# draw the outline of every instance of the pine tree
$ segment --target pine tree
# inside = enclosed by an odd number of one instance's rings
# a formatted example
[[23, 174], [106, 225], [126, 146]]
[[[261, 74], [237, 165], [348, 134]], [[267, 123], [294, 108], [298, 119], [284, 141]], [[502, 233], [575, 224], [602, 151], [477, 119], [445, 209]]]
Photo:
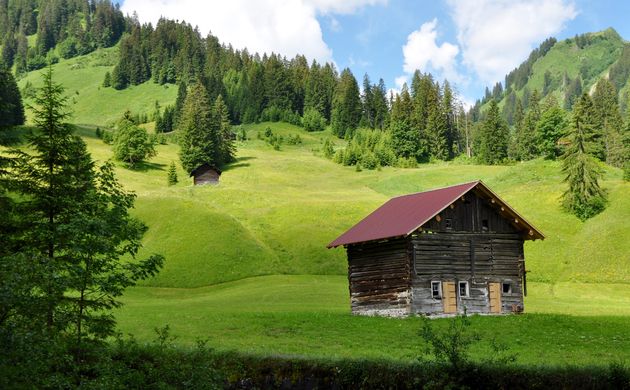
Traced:
[[392, 140], [392, 145], [396, 157], [401, 157], [407, 159], [417, 159], [419, 151], [419, 143], [418, 134], [412, 126], [410, 118], [413, 111], [413, 106], [409, 92], [406, 84], [404, 84], [400, 94], [396, 96], [394, 103], [392, 105], [392, 110], [390, 124], [390, 128]]
[[215, 101], [212, 112], [212, 124], [214, 129], [212, 131], [217, 136], [216, 143], [215, 160], [218, 165], [222, 165], [234, 161], [236, 152], [234, 142], [234, 136], [231, 130], [231, 125], [229, 119], [228, 107], [225, 104], [221, 95], [219, 95]]
[[426, 132], [427, 136], [429, 153], [430, 157], [441, 160], [445, 160], [449, 158], [450, 153], [447, 136], [448, 130], [447, 118], [445, 110], [442, 104], [442, 97], [440, 91], [439, 84], [436, 83], [434, 92], [430, 96], [428, 102], [428, 116], [426, 128]]
[[204, 163], [213, 164], [219, 163], [215, 160], [216, 152], [217, 135], [213, 131], [214, 127], [212, 123], [212, 106], [207, 92], [202, 83], [198, 80], [187, 93], [178, 124], [178, 129], [180, 132], [180, 158], [183, 168], [189, 173]]
[[186, 83], [180, 82], [178, 85], [178, 90], [174, 108], [173, 123], [173, 128], [177, 127], [179, 119], [181, 116], [186, 98], [188, 92]]
[[[134, 285], [136, 281], [155, 274], [164, 260], [158, 254], [141, 261], [134, 260], [146, 227], [127, 213], [133, 205], [134, 195], [126, 193], [116, 181], [112, 165], [108, 164], [96, 169], [84, 142], [72, 133], [74, 129], [63, 121], [69, 117], [63, 87], [53, 82], [51, 69], [44, 74], [44, 85], [35, 98], [34, 121], [39, 129], [30, 139], [30, 153], [14, 151], [14, 169], [11, 173], [11, 189], [20, 197], [14, 209], [21, 220], [8, 242], [15, 242], [13, 257], [35, 274], [26, 296], [22, 297], [28, 304], [21, 313], [14, 313], [16, 321], [23, 321], [22, 326], [32, 329], [40, 325], [47, 330], [48, 341], [62, 334], [71, 336], [75, 341], [72, 349], [76, 362], [80, 362], [84, 343], [89, 340], [102, 341], [113, 334], [115, 322], [110, 310], [121, 305], [116, 299], [126, 287]], [[124, 262], [119, 260], [128, 255]]]
[[14, 77], [11, 72], [0, 65], [0, 128], [24, 124], [25, 118], [21, 95]]
[[564, 135], [566, 126], [566, 112], [557, 105], [552, 105], [543, 112], [537, 124], [537, 142], [540, 153], [547, 159], [554, 159], [559, 156], [561, 151], [558, 146], [558, 140]]
[[492, 99], [485, 119], [481, 127], [476, 154], [480, 162], [487, 164], [497, 164], [502, 162], [507, 156], [507, 152], [509, 132], [507, 125], [499, 113], [498, 105], [496, 100]]
[[598, 134], [596, 138], [598, 145], [596, 157], [597, 157], [616, 167], [622, 167], [624, 158], [623, 155], [624, 150], [622, 133], [623, 127], [623, 120], [619, 109], [618, 96], [617, 92], [613, 84], [608, 80], [604, 78], [597, 83], [592, 98], [594, 107], [595, 119], [595, 124]]
[[111, 86], [111, 75], [109, 71], [108, 70], [105, 74], [102, 86], [105, 88], [107, 88]]
[[178, 180], [176, 168], [174, 161], [172, 161], [169, 167], [169, 169], [167, 175], [167, 182], [169, 186], [170, 186], [174, 185], [178, 183]]
[[602, 177], [602, 172], [598, 167], [597, 162], [592, 153], [597, 150], [594, 124], [589, 117], [593, 111], [591, 98], [585, 92], [575, 104], [569, 137], [570, 143], [563, 157], [562, 172], [566, 175], [564, 181], [570, 187], [563, 195], [562, 203], [565, 209], [574, 214], [580, 219], [585, 220], [601, 212], [605, 207], [605, 193], [599, 186], [598, 180]]
[[524, 161], [532, 159], [539, 155], [539, 150], [537, 140], [537, 125], [541, 115], [538, 90], [535, 90], [528, 99], [529, 103], [529, 107], [526, 113], [521, 126], [516, 128], [515, 139], [515, 145], [513, 149], [515, 150], [515, 158]]
[[333, 133], [342, 138], [346, 136], [351, 136], [359, 124], [361, 117], [361, 101], [357, 81], [347, 67], [341, 74], [340, 79], [335, 90], [334, 98], [332, 104], [331, 125]]

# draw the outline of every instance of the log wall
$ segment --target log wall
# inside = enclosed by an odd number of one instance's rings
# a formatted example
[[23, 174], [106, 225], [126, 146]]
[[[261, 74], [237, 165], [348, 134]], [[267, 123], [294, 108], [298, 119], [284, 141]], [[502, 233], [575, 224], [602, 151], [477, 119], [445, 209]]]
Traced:
[[353, 314], [372, 315], [399, 316], [409, 315], [410, 310], [411, 263], [409, 256], [409, 243], [408, 239], [401, 238], [383, 242], [369, 243], [348, 246], [348, 273], [351, 304]]
[[412, 236], [411, 242], [413, 246], [412, 295], [411, 313], [440, 314], [443, 310], [443, 301], [432, 297], [431, 281], [453, 281], [457, 284], [461, 281], [468, 281], [469, 296], [460, 296], [458, 287], [457, 292], [457, 309], [461, 314], [465, 308], [468, 313], [490, 313], [488, 282], [510, 283], [510, 292], [501, 293], [501, 312], [506, 313], [523, 310], [523, 239], [516, 233], [488, 233], [484, 234], [466, 233], [424, 233]]

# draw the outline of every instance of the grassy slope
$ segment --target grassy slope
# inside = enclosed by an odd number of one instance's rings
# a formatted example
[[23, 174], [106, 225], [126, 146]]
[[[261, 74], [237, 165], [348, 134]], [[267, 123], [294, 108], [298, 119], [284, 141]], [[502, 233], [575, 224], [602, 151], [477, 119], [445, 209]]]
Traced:
[[[247, 126], [251, 140], [239, 145], [239, 160], [225, 171], [219, 186], [193, 187], [183, 171], [179, 171], [180, 184], [170, 188], [166, 186], [166, 168], [171, 161], [177, 161], [177, 147], [173, 144], [158, 146], [158, 156], [136, 171], [119, 168], [119, 176], [124, 185], [139, 194], [136, 213], [151, 227], [145, 241], [145, 251], [164, 253], [168, 260], [163, 271], [144, 285], [164, 287], [196, 287], [266, 274], [344, 274], [346, 269], [344, 249], [326, 250], [325, 245], [391, 196], [478, 179], [483, 180], [546, 234], [547, 240], [526, 243], [529, 280], [543, 282], [576, 281], [587, 282], [630, 283], [630, 243], [627, 237], [630, 210], [629, 185], [622, 182], [619, 169], [608, 169], [603, 185], [610, 193], [610, 206], [600, 215], [584, 223], [560, 210], [559, 199], [563, 190], [558, 163], [539, 160], [512, 166], [479, 166], [448, 164], [424, 165], [417, 169], [386, 168], [381, 171], [355, 172], [353, 168], [336, 165], [314, 154], [328, 133], [309, 134], [291, 125], [273, 123], [274, 132], [286, 135], [300, 133], [305, 143], [299, 146], [285, 146], [277, 152], [255, 137], [267, 124]], [[86, 137], [90, 149], [96, 158], [104, 160], [111, 156], [110, 147], [97, 139]]]
[[[583, 91], [589, 91], [600, 78], [606, 76], [610, 67], [620, 56], [624, 43], [623, 39], [608, 30], [595, 33], [591, 35], [606, 38], [580, 49], [572, 42], [568, 43], [567, 40], [558, 41], [544, 57], [540, 58], [534, 63], [532, 74], [524, 87], [516, 92], [518, 96], [522, 98], [524, 88], [528, 88], [530, 92], [537, 90], [541, 93], [543, 89], [545, 72], [549, 71], [552, 75], [553, 85], [552, 92], [562, 105], [564, 98], [564, 88], [562, 84], [564, 72], [572, 79], [578, 76], [582, 66], [586, 66], [592, 74], [590, 78], [582, 81]], [[619, 98], [625, 101], [624, 91], [620, 91]], [[498, 104], [503, 107], [504, 99]]]
[[[112, 88], [105, 88], [101, 87], [106, 71], [111, 72], [117, 59], [118, 47], [100, 49], [87, 55], [63, 61], [53, 66], [55, 81], [62, 84], [67, 90], [73, 112], [72, 123], [102, 126], [108, 126], [121, 117], [125, 110], [129, 109], [133, 113], [145, 113], [152, 114], [156, 100], [162, 106], [174, 103], [177, 93], [177, 87], [172, 85], [160, 85], [148, 82], [138, 86], [132, 86], [122, 91], [118, 91]], [[41, 74], [44, 70], [30, 72], [17, 83], [21, 89], [28, 82], [37, 87], [41, 85]]]

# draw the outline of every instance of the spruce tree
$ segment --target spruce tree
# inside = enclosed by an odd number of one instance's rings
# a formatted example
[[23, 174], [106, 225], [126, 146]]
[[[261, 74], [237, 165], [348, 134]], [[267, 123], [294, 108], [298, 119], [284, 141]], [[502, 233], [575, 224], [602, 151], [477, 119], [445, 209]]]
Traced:
[[199, 166], [205, 163], [212, 164], [217, 164], [215, 151], [217, 146], [217, 134], [214, 132], [215, 128], [212, 123], [212, 106], [207, 91], [202, 83], [198, 80], [187, 93], [186, 97], [178, 123], [178, 129], [180, 132], [180, 159], [183, 167], [188, 174]]
[[105, 74], [102, 86], [105, 88], [107, 88], [111, 86], [111, 75], [109, 71], [108, 70]]
[[568, 184], [568, 190], [563, 194], [562, 203], [564, 208], [582, 220], [586, 220], [602, 211], [605, 207], [605, 193], [600, 187], [598, 181], [602, 176], [602, 172], [598, 166], [597, 161], [592, 153], [597, 150], [596, 132], [592, 120], [588, 117], [593, 111], [591, 98], [585, 92], [577, 102], [574, 108], [569, 138], [570, 144], [567, 148], [563, 157], [562, 171], [565, 175], [564, 182]]
[[487, 164], [497, 164], [502, 162], [507, 156], [507, 152], [509, 132], [507, 124], [500, 115], [496, 100], [492, 99], [485, 119], [482, 124], [480, 132], [476, 154], [480, 162]]
[[597, 134], [596, 138], [597, 148], [596, 157], [597, 157], [616, 167], [622, 167], [624, 158], [623, 135], [623, 120], [619, 109], [618, 94], [613, 84], [608, 80], [604, 78], [597, 83], [592, 97], [594, 108], [596, 130]]
[[332, 106], [331, 125], [333, 133], [342, 138], [346, 136], [351, 136], [359, 124], [361, 117], [361, 101], [357, 81], [347, 67], [341, 74], [340, 79], [335, 90]]
[[515, 157], [520, 160], [524, 161], [532, 159], [539, 155], [539, 150], [537, 140], [537, 127], [541, 114], [538, 91], [535, 90], [528, 99], [529, 105], [521, 126], [516, 127], [515, 140]]
[[24, 124], [25, 118], [21, 95], [14, 77], [11, 72], [0, 65], [0, 128]]
[[[135, 196], [124, 191], [116, 181], [112, 164], [107, 164], [97, 169], [82, 140], [73, 134], [73, 128], [63, 122], [69, 117], [63, 87], [53, 82], [51, 68], [44, 75], [44, 85], [35, 98], [34, 121], [39, 130], [29, 140], [30, 152], [13, 151], [14, 159], [9, 181], [10, 187], [20, 197], [15, 205], [15, 214], [20, 216], [20, 222], [11, 233], [9, 241], [18, 244], [13, 247], [13, 258], [32, 271], [31, 287], [24, 298], [29, 303], [22, 313], [14, 312], [14, 319], [31, 329], [40, 325], [47, 330], [47, 338], [53, 341], [61, 336], [69, 336], [76, 362], [81, 363], [85, 340], [102, 341], [113, 334], [115, 322], [110, 310], [121, 305], [116, 299], [122, 294], [124, 288], [135, 284], [137, 280], [153, 275], [161, 266], [163, 257], [156, 255], [141, 261], [132, 259], [138, 251], [146, 226], [129, 215]], [[119, 259], [127, 256], [124, 262]]]
[[234, 136], [231, 130], [231, 125], [229, 119], [228, 107], [225, 104], [221, 95], [219, 95], [215, 101], [212, 112], [212, 124], [213, 128], [212, 132], [216, 135], [216, 141], [215, 160], [218, 165], [222, 165], [233, 161], [235, 157], [235, 153]]
[[172, 161], [169, 167], [169, 169], [167, 175], [167, 184], [170, 186], [174, 185], [178, 183], [178, 180], [176, 168], [174, 161]]
[[537, 139], [538, 149], [543, 156], [548, 159], [554, 159], [561, 154], [558, 144], [559, 139], [565, 134], [565, 129], [567, 125], [566, 120], [566, 112], [556, 104], [552, 104], [545, 109], [537, 123], [536, 129], [537, 131]]
[[410, 118], [413, 111], [413, 106], [409, 92], [406, 84], [404, 84], [400, 94], [396, 96], [395, 100], [392, 106], [391, 118], [389, 127], [391, 132], [392, 144], [396, 157], [401, 157], [407, 159], [417, 159], [419, 151], [419, 141], [417, 131], [412, 127]]

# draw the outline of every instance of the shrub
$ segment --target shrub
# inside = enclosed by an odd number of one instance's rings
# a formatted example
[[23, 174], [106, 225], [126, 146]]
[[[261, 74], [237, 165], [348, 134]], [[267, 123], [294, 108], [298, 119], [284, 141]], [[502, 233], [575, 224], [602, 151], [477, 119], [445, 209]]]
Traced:
[[127, 164], [132, 167], [137, 163], [147, 158], [153, 157], [156, 153], [155, 148], [155, 142], [148, 134], [146, 130], [134, 124], [127, 119], [123, 119], [119, 125], [118, 129], [114, 135], [113, 144], [114, 158]]
[[326, 120], [320, 113], [320, 112], [313, 108], [308, 108], [304, 113], [302, 120], [302, 125], [306, 131], [320, 131], [324, 130], [326, 124]]
[[299, 134], [290, 134], [287, 139], [287, 143], [290, 145], [295, 145], [302, 144], [302, 140]]
[[326, 139], [324, 142], [323, 149], [323, 153], [324, 157], [328, 158], [328, 159], [332, 158], [335, 152], [334, 153], [333, 143], [329, 140], [331, 139]]

